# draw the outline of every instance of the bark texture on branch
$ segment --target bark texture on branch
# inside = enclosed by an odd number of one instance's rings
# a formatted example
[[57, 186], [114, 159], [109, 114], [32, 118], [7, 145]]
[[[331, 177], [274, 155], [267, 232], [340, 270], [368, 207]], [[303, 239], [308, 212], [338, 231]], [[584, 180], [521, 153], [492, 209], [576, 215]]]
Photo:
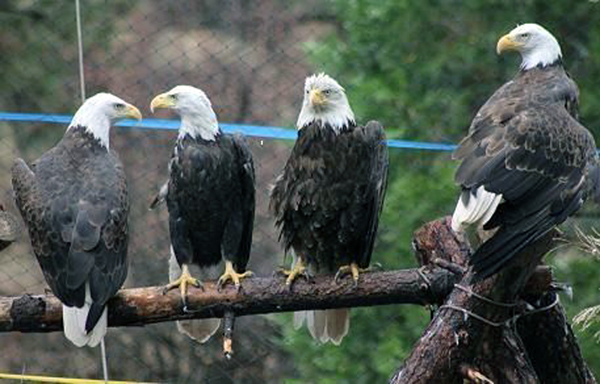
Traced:
[[[162, 287], [152, 287], [121, 290], [109, 303], [108, 326], [140, 326], [153, 323], [196, 318], [223, 317], [225, 312], [231, 312], [236, 316], [287, 311], [395, 304], [414, 304], [425, 305], [442, 303], [463, 275], [464, 268], [451, 262], [457, 254], [463, 253], [463, 259], [470, 249], [450, 232], [440, 231], [438, 225], [429, 225], [415, 237], [415, 248], [421, 250], [424, 257], [435, 256], [435, 261], [441, 266], [429, 265], [423, 268], [361, 274], [358, 287], [354, 287], [349, 277], [336, 284], [331, 277], [316, 277], [310, 282], [299, 280], [295, 282], [291, 293], [283, 284], [284, 278], [258, 278], [244, 279], [240, 293], [232, 287], [227, 287], [221, 292], [217, 291], [214, 282], [204, 282], [205, 290], [190, 287], [188, 298], [191, 312], [183, 312], [182, 302], [177, 290], [162, 295]], [[57, 298], [51, 295], [24, 295], [19, 297], [0, 297], [0, 332], [18, 331], [23, 332], [49, 332], [62, 330], [62, 313], [61, 304]], [[541, 295], [549, 289], [552, 281], [548, 269], [535, 274], [527, 288], [531, 295]]]
[[[546, 311], [542, 311], [524, 316], [517, 322], [518, 332], [524, 343], [527, 350], [528, 356], [538, 375], [540, 382], [546, 384], [579, 383], [596, 383], [595, 378], [583, 358], [576, 339], [562, 306], [559, 304]], [[558, 298], [556, 292], [548, 292], [536, 300], [536, 308], [542, 308], [552, 305]]]
[[[446, 297], [461, 276], [442, 268], [434, 267], [421, 270], [413, 269], [361, 274], [359, 285], [355, 288], [348, 277], [337, 283], [330, 277], [316, 276], [310, 283], [300, 279], [294, 283], [292, 291], [287, 289], [282, 278], [258, 278], [244, 279], [240, 293], [229, 285], [219, 293], [214, 282], [204, 282], [204, 290], [190, 287], [188, 297], [190, 312], [183, 312], [182, 302], [177, 290], [162, 295], [162, 287], [124, 289], [109, 301], [108, 326], [135, 326], [168, 321], [198, 318], [222, 317], [226, 311], [231, 311], [235, 316], [300, 310], [396, 304], [432, 304]], [[62, 310], [60, 301], [52, 295], [26, 295], [18, 297], [0, 297], [0, 332], [16, 331], [25, 332], [46, 332], [62, 330]]]
[[[474, 279], [471, 270], [467, 269], [458, 287], [451, 292], [443, 306], [438, 311], [404, 364], [392, 379], [391, 383], [463, 383], [465, 379], [472, 381], [502, 383], [595, 383], [594, 379], [582, 358], [577, 344], [560, 305], [522, 318], [519, 330], [526, 329], [532, 337], [523, 338], [517, 332], [513, 321], [516, 315], [525, 313], [525, 303], [520, 298], [528, 279], [534, 274], [528, 285], [534, 284], [542, 270], [549, 272], [548, 268], [536, 268], [543, 256], [552, 247], [552, 233], [523, 251], [514, 263], [494, 277], [478, 282]], [[465, 239], [452, 233], [449, 217], [428, 224], [416, 232], [415, 247], [418, 261], [440, 263], [435, 260], [440, 256], [466, 267], [469, 247]], [[424, 232], [446, 238], [454, 237], [454, 242], [449, 243], [451, 251], [429, 248], [428, 243], [445, 247], [445, 243], [433, 239], [425, 243], [421, 241]], [[548, 330], [544, 331], [531, 326], [538, 323], [533, 316], [545, 319], [548, 327], [562, 327], [562, 333], [556, 334]], [[556, 348], [560, 350], [544, 354], [539, 351], [545, 348]], [[564, 369], [564, 358], [569, 362], [569, 369]], [[497, 302], [493, 304], [478, 296], [482, 296]], [[516, 303], [516, 305], [502, 305], [498, 303]], [[531, 361], [534, 354], [539, 361]], [[527, 292], [527, 298], [534, 297]]]

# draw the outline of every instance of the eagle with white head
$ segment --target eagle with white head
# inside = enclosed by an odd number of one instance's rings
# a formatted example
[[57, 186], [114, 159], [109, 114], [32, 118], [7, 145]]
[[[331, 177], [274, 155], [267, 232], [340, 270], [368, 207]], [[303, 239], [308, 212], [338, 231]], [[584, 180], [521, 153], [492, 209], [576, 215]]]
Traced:
[[[136, 107], [109, 93], [99, 93], [87, 99], [76, 113], [59, 143], [44, 154], [29, 166], [20, 158], [16, 159], [12, 168], [12, 182], [17, 206], [28, 229], [33, 250], [47, 283], [63, 305], [63, 325], [65, 336], [78, 347], [87, 346], [93, 347], [103, 342], [107, 329], [107, 302], [121, 287], [127, 275], [128, 220], [129, 202], [125, 173], [116, 153], [110, 150], [109, 130], [116, 121], [127, 118], [141, 119], [141, 114]], [[107, 381], [106, 356], [102, 347], [102, 363]]]
[[[334, 79], [324, 74], [309, 76], [305, 82], [303, 103], [297, 123], [298, 137], [287, 162], [272, 191], [270, 205], [280, 231], [280, 237], [286, 250], [292, 249], [295, 257], [292, 270], [283, 272], [288, 276], [286, 282], [291, 287], [296, 277], [312, 273], [325, 274], [336, 274], [336, 280], [343, 275], [351, 273], [354, 284], [358, 284], [359, 272], [369, 266], [386, 189], [388, 162], [388, 154], [384, 131], [380, 123], [372, 121], [363, 126], [358, 126], [344, 90]], [[349, 329], [349, 309], [296, 312], [294, 324], [298, 327], [306, 320], [311, 335], [319, 341], [340, 344]]]
[[501, 270], [525, 247], [540, 238], [579, 209], [587, 196], [589, 169], [597, 164], [598, 160], [594, 139], [588, 130], [578, 122], [578, 87], [563, 68], [561, 49], [554, 36], [538, 24], [523, 24], [499, 39], [496, 49], [498, 54], [508, 51], [518, 51], [522, 58], [521, 69], [514, 78], [498, 89], [478, 111], [470, 126], [468, 135], [462, 140], [453, 156], [461, 162], [454, 179], [463, 189], [452, 218], [452, 227], [456, 232], [471, 224], [478, 223], [486, 230], [496, 230], [493, 236], [482, 244], [471, 257], [470, 261], [479, 277], [485, 278]]
[[[242, 278], [251, 276], [252, 272], [246, 271], [251, 249], [255, 203], [255, 181], [253, 160], [250, 149], [243, 136], [224, 134], [219, 127], [216, 115], [209, 99], [202, 90], [188, 85], [180, 85], [155, 97], [151, 103], [151, 109], [164, 108], [173, 110], [182, 118], [179, 133], [169, 165], [169, 179], [152, 205], [166, 199], [169, 216], [169, 226], [171, 242], [171, 258], [169, 262], [170, 282], [165, 291], [179, 286], [185, 308], [187, 308], [187, 290], [189, 285], [201, 286], [200, 280], [192, 277], [189, 270], [190, 265], [197, 265], [205, 277], [213, 277], [211, 272], [223, 264], [225, 270], [218, 282], [219, 289], [230, 280], [239, 291]], [[205, 342], [218, 330], [220, 319], [207, 319], [177, 322], [179, 331], [200, 342]]]

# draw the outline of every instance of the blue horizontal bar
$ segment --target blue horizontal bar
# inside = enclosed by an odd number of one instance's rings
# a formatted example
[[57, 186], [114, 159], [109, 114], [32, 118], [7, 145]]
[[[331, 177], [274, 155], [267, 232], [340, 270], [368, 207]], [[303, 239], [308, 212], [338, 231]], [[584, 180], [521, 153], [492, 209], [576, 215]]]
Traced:
[[[241, 124], [219, 124], [224, 131], [230, 133], [241, 133], [247, 136], [274, 139], [278, 139], [295, 140], [297, 136], [296, 130], [288, 129], [277, 127], [264, 126]], [[73, 115], [55, 114], [22, 113], [0, 112], [0, 121], [28, 122], [58, 124], [69, 124]], [[179, 120], [161, 119], [143, 119], [142, 121], [130, 120], [123, 120], [116, 124], [118, 126], [140, 129], [155, 129], [178, 130], [180, 124]], [[457, 145], [439, 143], [399, 140], [388, 140], [388, 146], [392, 148], [419, 150], [444, 151], [451, 151], [455, 149]]]

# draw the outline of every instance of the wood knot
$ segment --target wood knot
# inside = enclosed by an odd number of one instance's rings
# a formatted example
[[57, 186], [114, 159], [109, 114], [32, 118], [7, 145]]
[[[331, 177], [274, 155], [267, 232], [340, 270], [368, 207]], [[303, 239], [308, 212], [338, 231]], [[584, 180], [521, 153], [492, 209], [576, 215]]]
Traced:
[[46, 303], [41, 297], [34, 297], [28, 294], [26, 294], [14, 300], [11, 305], [10, 312], [10, 316], [14, 326], [25, 329], [34, 328], [37, 324], [39, 319], [45, 314], [46, 308]]

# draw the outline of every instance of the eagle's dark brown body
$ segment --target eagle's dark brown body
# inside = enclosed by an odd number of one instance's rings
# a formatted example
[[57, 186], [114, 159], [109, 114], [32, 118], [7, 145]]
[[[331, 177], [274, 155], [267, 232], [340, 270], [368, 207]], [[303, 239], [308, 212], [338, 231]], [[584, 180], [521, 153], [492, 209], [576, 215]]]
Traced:
[[129, 205], [125, 174], [116, 155], [105, 148], [84, 127], [73, 127], [68, 130], [60, 142], [36, 161], [29, 168], [22, 159], [16, 159], [12, 172], [12, 180], [17, 205], [28, 228], [33, 248], [46, 280], [55, 295], [67, 306], [83, 307], [85, 298], [85, 286], [87, 280], [93, 302], [85, 326], [88, 331], [92, 329], [98, 320], [109, 298], [114, 295], [124, 282], [127, 274], [127, 259], [128, 231], [127, 220]]
[[170, 165], [170, 177], [166, 199], [169, 212], [169, 222], [171, 241], [175, 255], [179, 264], [195, 264], [201, 267], [209, 267], [218, 263], [223, 259], [231, 261], [237, 272], [244, 272], [250, 255], [255, 205], [255, 187], [253, 162], [250, 150], [242, 136], [219, 134], [214, 141], [193, 138], [188, 135], [178, 139]]
[[539, 238], [580, 208], [586, 197], [587, 171], [598, 162], [594, 139], [588, 130], [577, 121], [578, 89], [559, 61], [552, 65], [520, 71], [515, 78], [498, 89], [479, 111], [472, 123], [468, 135], [460, 144], [454, 154], [455, 158], [462, 161], [456, 173], [456, 180], [463, 188], [462, 199], [466, 202], [481, 185], [489, 192], [502, 195], [503, 201], [483, 228], [488, 229], [499, 228], [494, 236], [479, 247], [471, 260], [481, 277], [495, 273], [523, 248]]
[[364, 269], [369, 265], [386, 187], [388, 158], [383, 127], [378, 122], [370, 122], [364, 127], [351, 125], [336, 134], [332, 128], [313, 123], [301, 129], [294, 147], [281, 176], [277, 180], [271, 195], [271, 205], [286, 250], [291, 248], [318, 271], [328, 273], [335, 272], [340, 266], [355, 263]]

